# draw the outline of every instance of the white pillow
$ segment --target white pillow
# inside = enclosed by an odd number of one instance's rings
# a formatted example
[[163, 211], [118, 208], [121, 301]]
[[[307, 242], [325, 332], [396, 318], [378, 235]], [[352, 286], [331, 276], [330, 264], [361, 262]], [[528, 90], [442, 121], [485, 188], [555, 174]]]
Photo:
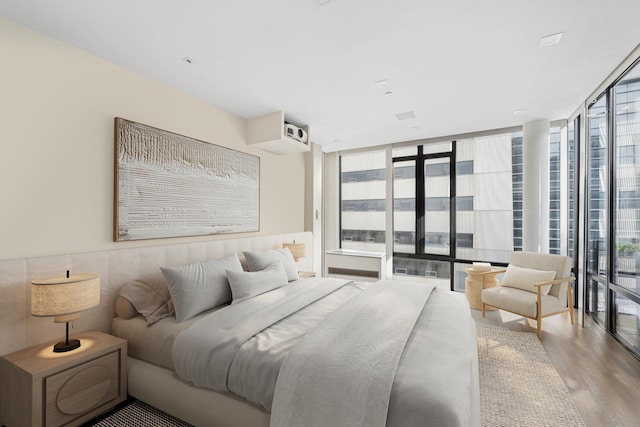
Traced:
[[263, 270], [252, 272], [227, 271], [230, 286], [233, 297], [232, 305], [257, 295], [279, 288], [288, 284], [287, 277], [282, 264], [280, 261], [276, 261]]
[[248, 268], [250, 272], [255, 272], [263, 270], [276, 261], [281, 261], [283, 267], [289, 281], [299, 280], [297, 265], [288, 247], [276, 250], [271, 250], [260, 252], [244, 252]]
[[[537, 293], [537, 289], [533, 284], [553, 280], [555, 280], [556, 271], [547, 271], [530, 269], [509, 265], [502, 280], [502, 286], [510, 287], [525, 290], [530, 292]], [[552, 285], [541, 287], [542, 295], [548, 295]]]
[[236, 253], [227, 257], [176, 267], [160, 267], [167, 281], [170, 294], [174, 304], [177, 322], [181, 322], [189, 319], [202, 312], [230, 301], [232, 296], [227, 276], [227, 271], [242, 271], [242, 267]]

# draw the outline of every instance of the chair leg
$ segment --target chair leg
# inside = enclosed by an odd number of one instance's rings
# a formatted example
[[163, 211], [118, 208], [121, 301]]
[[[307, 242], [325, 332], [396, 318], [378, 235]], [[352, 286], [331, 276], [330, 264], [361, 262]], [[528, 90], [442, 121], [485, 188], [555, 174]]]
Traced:
[[571, 325], [574, 325], [574, 311], [573, 307], [569, 307], [570, 319]]
[[482, 317], [485, 317], [485, 313], [486, 307], [484, 306], [486, 306], [484, 302], [482, 304]]
[[540, 339], [541, 336], [541, 332], [542, 314], [542, 310], [541, 287], [537, 286], [537, 305], [536, 310], [537, 330], [537, 334]]
[[567, 304], [569, 310], [570, 316], [571, 325], [574, 325], [574, 317], [573, 300], [571, 282], [569, 282], [568, 285], [567, 295], [568, 299]]

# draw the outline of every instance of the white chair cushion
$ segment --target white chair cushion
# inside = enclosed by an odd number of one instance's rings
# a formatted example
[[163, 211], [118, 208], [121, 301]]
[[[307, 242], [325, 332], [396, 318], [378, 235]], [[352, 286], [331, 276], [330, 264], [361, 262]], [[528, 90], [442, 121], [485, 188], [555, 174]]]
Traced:
[[525, 252], [515, 251], [512, 254], [509, 264], [520, 267], [538, 270], [551, 271], [556, 271], [556, 278], [560, 278], [569, 277], [571, 273], [571, 268], [573, 263], [571, 258], [567, 256], [553, 254], [549, 254], [530, 252]]
[[[533, 293], [537, 293], [537, 290], [534, 284], [547, 281], [554, 280], [556, 275], [556, 271], [549, 271], [537, 270], [509, 265], [502, 280], [502, 286], [525, 290]], [[542, 295], [548, 295], [552, 285], [541, 287]]]
[[[501, 286], [484, 289], [481, 294], [481, 299], [483, 303], [521, 315], [531, 318], [535, 318], [537, 314], [537, 294], [514, 288]], [[551, 295], [542, 296], [542, 316], [549, 314], [559, 312], [563, 309], [558, 298]]]

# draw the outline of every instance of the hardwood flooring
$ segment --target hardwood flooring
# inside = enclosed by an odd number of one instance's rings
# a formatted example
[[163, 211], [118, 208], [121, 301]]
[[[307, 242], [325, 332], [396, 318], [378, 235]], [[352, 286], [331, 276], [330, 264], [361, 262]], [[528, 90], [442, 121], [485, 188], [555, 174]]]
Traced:
[[[640, 361], [635, 357], [602, 328], [587, 316], [584, 320], [584, 328], [580, 324], [581, 316], [575, 315], [577, 323], [571, 326], [568, 313], [543, 319], [541, 342], [555, 368], [565, 383], [578, 409], [588, 427], [618, 426], [625, 427], [636, 427], [640, 425]], [[498, 326], [517, 331], [535, 332], [535, 322], [501, 310], [488, 312], [483, 319], [481, 310], [472, 310], [472, 315], [478, 325]]]

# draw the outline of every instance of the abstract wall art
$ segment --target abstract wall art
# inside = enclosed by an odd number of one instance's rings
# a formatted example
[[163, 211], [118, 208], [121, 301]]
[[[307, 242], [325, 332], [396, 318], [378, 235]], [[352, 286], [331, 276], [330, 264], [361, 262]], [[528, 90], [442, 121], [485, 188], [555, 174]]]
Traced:
[[114, 241], [120, 241], [227, 233], [251, 232], [259, 230], [260, 193], [260, 159], [256, 156], [201, 141], [117, 117], [115, 121], [115, 144]]

